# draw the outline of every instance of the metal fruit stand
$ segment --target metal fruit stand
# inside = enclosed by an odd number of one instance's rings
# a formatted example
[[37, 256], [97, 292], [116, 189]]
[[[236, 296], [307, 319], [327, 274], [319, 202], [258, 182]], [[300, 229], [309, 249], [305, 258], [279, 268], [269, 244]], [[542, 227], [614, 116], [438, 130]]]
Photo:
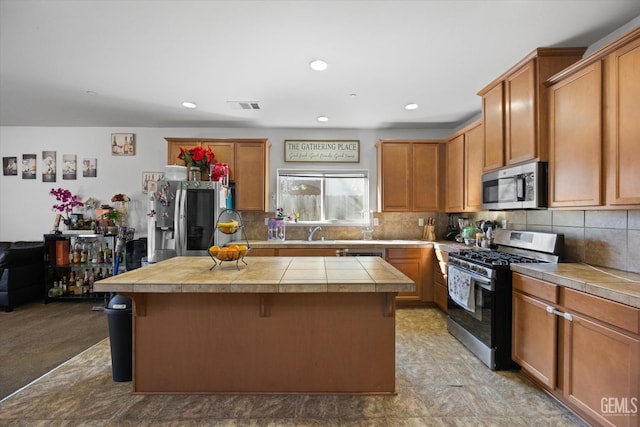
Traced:
[[[212, 270], [218, 265], [226, 261], [235, 261], [237, 269], [240, 270], [240, 261], [247, 265], [244, 258], [251, 248], [249, 242], [243, 222], [241, 214], [237, 211], [232, 209], [226, 209], [220, 213], [216, 221], [216, 225], [211, 237], [209, 244], [209, 254], [214, 262], [214, 265], [209, 269]], [[213, 254], [211, 249], [216, 241], [220, 241], [217, 237], [220, 233], [230, 235], [241, 233], [241, 240], [245, 241], [246, 250], [224, 250], [221, 248]]]

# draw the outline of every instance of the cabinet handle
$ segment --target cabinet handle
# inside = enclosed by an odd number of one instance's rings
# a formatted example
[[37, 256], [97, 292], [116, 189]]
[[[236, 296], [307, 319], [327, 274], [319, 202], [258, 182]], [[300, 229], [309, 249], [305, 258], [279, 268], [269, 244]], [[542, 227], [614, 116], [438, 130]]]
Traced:
[[560, 316], [569, 321], [572, 321], [573, 319], [571, 314], [564, 312], [559, 311], [550, 306], [547, 306], [546, 309], [547, 312], [551, 314], [554, 314]]

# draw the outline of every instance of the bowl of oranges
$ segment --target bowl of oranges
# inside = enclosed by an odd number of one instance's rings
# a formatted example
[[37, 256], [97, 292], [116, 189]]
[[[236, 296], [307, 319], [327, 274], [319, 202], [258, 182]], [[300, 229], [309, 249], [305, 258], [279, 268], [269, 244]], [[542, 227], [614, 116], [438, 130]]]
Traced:
[[248, 245], [242, 245], [232, 244], [228, 246], [220, 247], [214, 245], [209, 248], [209, 254], [218, 260], [223, 261], [231, 261], [240, 259], [244, 257], [248, 250]]

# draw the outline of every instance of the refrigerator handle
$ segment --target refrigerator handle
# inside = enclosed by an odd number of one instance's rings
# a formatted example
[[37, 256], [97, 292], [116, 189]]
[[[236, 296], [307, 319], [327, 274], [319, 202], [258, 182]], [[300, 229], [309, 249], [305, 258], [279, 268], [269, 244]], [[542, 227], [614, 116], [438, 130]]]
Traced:
[[175, 223], [176, 233], [175, 237], [177, 256], [184, 256], [186, 251], [186, 218], [185, 214], [186, 208], [186, 190], [179, 187], [176, 192], [177, 194], [175, 218]]

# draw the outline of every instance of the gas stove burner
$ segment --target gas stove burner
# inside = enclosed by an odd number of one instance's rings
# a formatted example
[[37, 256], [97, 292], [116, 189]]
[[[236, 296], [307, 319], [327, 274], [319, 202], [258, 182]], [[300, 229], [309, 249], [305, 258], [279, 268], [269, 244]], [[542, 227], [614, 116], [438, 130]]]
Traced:
[[469, 261], [473, 261], [495, 266], [506, 266], [512, 263], [537, 263], [542, 262], [537, 259], [525, 256], [498, 251], [465, 250], [464, 250], [456, 254], [461, 258]]

